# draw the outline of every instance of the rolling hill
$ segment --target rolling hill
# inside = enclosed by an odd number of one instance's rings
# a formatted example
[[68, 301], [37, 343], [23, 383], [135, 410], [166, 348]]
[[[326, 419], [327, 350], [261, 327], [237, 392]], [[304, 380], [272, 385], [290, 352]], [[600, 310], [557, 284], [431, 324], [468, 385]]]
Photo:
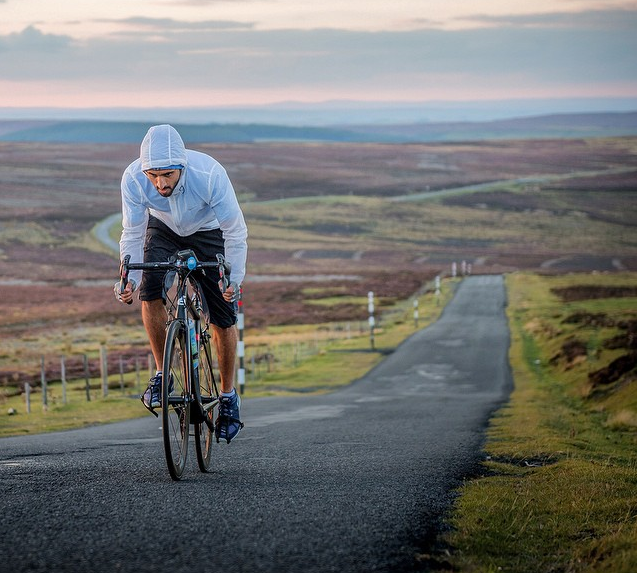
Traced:
[[[637, 112], [617, 112], [613, 113], [587, 113], [557, 114], [477, 122], [458, 122], [432, 123], [337, 125], [329, 127], [311, 127], [250, 123], [174, 124], [185, 140], [191, 143], [217, 142], [244, 143], [267, 141], [293, 141], [411, 143], [517, 139], [542, 139], [628, 136], [637, 134]], [[151, 122], [138, 121], [54, 120], [0, 120], [0, 141], [84, 143], [139, 143]]]

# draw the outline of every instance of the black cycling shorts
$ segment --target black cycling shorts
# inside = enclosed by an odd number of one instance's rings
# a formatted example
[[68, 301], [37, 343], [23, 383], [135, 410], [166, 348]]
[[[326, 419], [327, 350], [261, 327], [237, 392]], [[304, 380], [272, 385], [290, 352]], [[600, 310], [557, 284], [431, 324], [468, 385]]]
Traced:
[[[224, 254], [224, 240], [220, 229], [201, 231], [185, 237], [180, 236], [158, 219], [151, 216], [148, 223], [145, 240], [144, 251], [144, 262], [167, 261], [180, 250], [192, 249], [199, 261], [216, 261], [216, 254]], [[230, 303], [224, 300], [218, 285], [217, 273], [212, 269], [208, 269], [207, 274], [198, 276], [209, 311], [211, 323], [222, 328], [227, 328], [235, 324], [237, 319], [237, 303]], [[165, 271], [144, 271], [139, 290], [139, 298], [143, 301], [150, 301], [160, 299], [165, 300], [164, 285]]]

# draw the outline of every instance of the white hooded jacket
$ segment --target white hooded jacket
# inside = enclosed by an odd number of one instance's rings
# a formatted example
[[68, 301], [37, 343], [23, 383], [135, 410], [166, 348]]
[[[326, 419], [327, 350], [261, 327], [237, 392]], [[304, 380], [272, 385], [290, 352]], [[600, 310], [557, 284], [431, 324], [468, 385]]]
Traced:
[[[199, 231], [221, 228], [225, 244], [225, 257], [232, 267], [231, 280], [240, 285], [244, 280], [247, 252], [247, 228], [233, 188], [225, 170], [216, 160], [206, 154], [187, 149], [177, 131], [170, 124], [151, 127], [142, 141], [139, 158], [128, 166], [122, 177], [121, 186], [123, 229], [120, 241], [120, 259], [129, 254], [131, 262], [142, 262], [145, 236], [149, 215], [155, 216], [180, 236], [187, 236]], [[163, 169], [180, 165], [184, 166], [179, 181], [170, 197], [162, 197], [143, 171], [150, 169]], [[140, 284], [141, 271], [131, 271], [130, 278]]]

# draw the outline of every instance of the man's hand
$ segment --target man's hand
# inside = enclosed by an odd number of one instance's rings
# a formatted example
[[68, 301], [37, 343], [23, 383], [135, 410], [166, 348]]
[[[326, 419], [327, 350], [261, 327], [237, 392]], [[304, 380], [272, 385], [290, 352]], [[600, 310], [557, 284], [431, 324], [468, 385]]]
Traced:
[[120, 292], [121, 286], [120, 281], [116, 282], [114, 286], [114, 292], [116, 299], [123, 303], [127, 304], [131, 304], [133, 301], [133, 294], [137, 286], [135, 281], [129, 280], [123, 292]]
[[231, 282], [228, 286], [226, 290], [222, 294], [224, 299], [228, 302], [234, 302], [239, 299], [240, 291], [240, 286], [233, 282]]

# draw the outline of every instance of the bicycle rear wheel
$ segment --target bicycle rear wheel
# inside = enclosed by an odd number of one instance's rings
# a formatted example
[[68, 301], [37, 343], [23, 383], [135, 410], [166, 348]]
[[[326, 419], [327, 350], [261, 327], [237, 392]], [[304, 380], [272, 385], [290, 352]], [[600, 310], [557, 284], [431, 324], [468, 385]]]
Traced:
[[201, 471], [206, 473], [209, 469], [214, 438], [213, 428], [218, 412], [219, 393], [213, 371], [213, 362], [209, 337], [206, 334], [206, 339], [201, 344], [199, 356], [200, 363], [198, 372], [200, 397], [205, 420], [195, 424], [195, 444], [198, 464]]
[[190, 395], [188, 379], [187, 350], [185, 345], [189, 343], [186, 336], [186, 331], [181, 321], [175, 320], [169, 326], [167, 333], [164, 354], [162, 394], [162, 424], [164, 447], [169, 473], [174, 480], [180, 480], [187, 460], [190, 417]]

